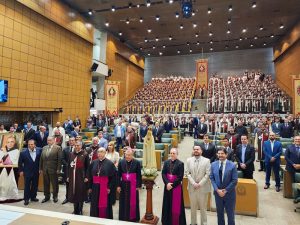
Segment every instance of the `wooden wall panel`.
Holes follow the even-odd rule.
[[[32,10],[14,0],[0,0],[0,79],[6,79],[9,83],[9,98],[8,102],[0,105],[0,111],[54,111],[55,108],[63,108],[63,112],[57,117],[60,121],[66,119],[69,115],[73,118],[78,114],[84,121],[89,114],[89,108],[91,76],[89,70],[91,65],[92,53],[93,47],[91,43],[83,39]]]
[[[110,35],[108,35],[107,42],[106,62],[109,68],[113,70],[112,76],[107,79],[115,81],[120,81],[120,91],[119,106],[122,107],[125,102],[132,97],[139,88],[143,86],[144,80],[144,58],[139,56],[129,48],[119,41]]]

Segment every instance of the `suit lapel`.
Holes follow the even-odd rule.
[[[29,149],[27,149],[26,152],[28,158],[33,162],[34,162],[29,152]]]

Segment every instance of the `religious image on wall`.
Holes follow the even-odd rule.
[[[208,83],[208,59],[198,59],[200,60],[196,60],[196,75],[197,87],[199,88],[203,88],[207,89]]]
[[[24,135],[23,133],[13,133],[15,134],[3,133],[5,134],[0,134],[0,147],[1,145],[0,152],[0,167],[18,167],[18,162],[21,149],[22,151]]]
[[[297,115],[295,114],[300,114],[300,79],[295,79],[293,80],[294,84],[294,114]]]
[[[106,110],[106,114],[109,116],[116,116],[118,115],[119,103],[119,87],[120,83],[117,81],[106,81],[105,86],[105,92]]]

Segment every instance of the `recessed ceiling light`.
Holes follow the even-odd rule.
[[[210,14],[211,14],[212,11],[211,8],[208,8],[208,9],[207,13]]]
[[[212,26],[212,21],[209,21],[208,24],[208,26]]]
[[[237,45],[234,47],[237,49],[240,47]]]
[[[192,16],[195,16],[195,11],[193,9],[192,14]]]
[[[132,8],[132,4],[131,1],[128,5],[128,8]]]
[[[157,20],[155,21],[159,21],[160,19],[159,15],[157,15],[155,19]]]
[[[141,17],[140,16],[139,22],[142,23],[143,22],[143,18]]]
[[[146,6],[149,7],[151,6],[151,1],[149,0],[146,1]]]
[[[180,50],[177,50],[177,53],[180,54]]]
[[[105,26],[108,27],[109,26],[109,22],[105,22]]]
[[[253,38],[256,40],[259,38],[256,36]]]
[[[214,34],[211,32],[209,32],[209,36],[212,36]]]
[[[245,29],[244,27],[242,30],[242,33],[246,33],[247,31],[246,27]]]
[[[264,29],[262,25],[259,27],[260,32],[261,31]]]
[[[88,13],[90,16],[93,15],[93,11],[90,9],[89,8]]]
[[[193,28],[196,28],[197,26],[197,24],[195,23],[193,23]]]
[[[112,6],[111,9],[112,12],[115,12],[116,8],[115,10],[115,6]]]
[[[227,23],[230,24],[231,24],[231,19],[228,19]]]
[[[279,28],[282,29],[284,28],[284,25],[282,23]]]
[[[175,14],[176,19],[177,18],[179,18],[179,13],[177,11]]]
[[[269,37],[274,38],[274,35],[273,34]]]
[[[165,44],[164,46],[163,44],[163,48],[166,48]]]
[[[142,46],[141,48],[140,46],[140,50],[143,50]]]
[[[213,44],[213,41],[212,40],[208,43]]]
[[[254,8],[256,8],[257,7],[256,2],[253,2],[251,7]]]
[[[140,6],[140,4],[137,4],[136,7],[139,8]]]
[[[200,43],[201,42],[197,41],[197,45],[200,45]]]
[[[148,33],[152,33],[150,32],[153,30],[149,29],[147,31]]]
[[[213,48],[211,46],[210,51],[213,51]]]
[[[159,38],[157,36],[155,40],[158,41],[159,41]]]
[[[169,0],[169,4],[172,4],[173,2],[173,0]]]
[[[148,42],[148,39],[146,38],[143,40],[146,42]]]
[[[225,49],[228,49],[230,47],[227,45],[225,45]]]
[[[192,49],[190,49],[189,52],[192,53]]]
[[[266,43],[263,43],[263,46],[266,46]]]
[[[229,28],[227,31],[227,34],[230,34],[231,32]]]
[[[159,51],[159,55],[162,55],[164,53],[160,52]]]
[[[172,40],[172,36],[169,36],[169,40],[171,41]]]
[[[180,28],[181,29],[183,29],[183,25],[181,23]]]
[[[241,36],[239,39],[239,41],[242,41],[243,40]]]
[[[198,37],[200,35],[197,33],[196,32],[195,37]]]
[[[129,24],[130,22],[128,18],[126,20],[126,24]]]
[[[155,49],[156,48],[154,44],[152,48]]]
[[[190,44],[188,41],[187,43],[188,47]]]
[[[119,36],[122,36],[122,32],[119,32]]]
[[[250,47],[253,47],[255,45],[251,44]]]
[[[148,53],[148,57],[149,56],[152,54]]]
[[[230,13],[233,9],[232,5],[229,5],[228,10]]]

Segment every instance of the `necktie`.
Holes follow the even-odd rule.
[[[220,182],[221,184],[223,182],[223,178],[222,180],[223,176],[223,162],[221,162],[221,164],[219,168],[219,172]]]
[[[49,157],[51,149],[51,146],[49,146],[46,153],[46,156]]]
[[[207,151],[208,147],[208,144],[205,144],[205,148]]]
[[[43,131],[41,134],[41,138],[43,141],[44,136]]]

